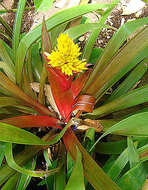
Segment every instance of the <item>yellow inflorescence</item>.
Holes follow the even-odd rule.
[[[80,49],[77,44],[74,44],[73,40],[69,38],[68,34],[60,34],[57,40],[57,46],[54,51],[52,51],[48,58],[50,60],[49,63],[52,67],[57,67],[61,69],[63,73],[70,76],[71,75],[73,75],[73,72],[80,72],[83,70],[87,69],[85,66],[86,64],[87,63],[82,60],[79,60],[78,58],[81,54]]]

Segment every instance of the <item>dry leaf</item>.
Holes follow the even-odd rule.
[[[47,99],[52,107],[57,114],[58,112],[59,118],[61,118],[61,116],[58,109],[53,97],[52,92],[50,87],[51,86],[46,84],[45,87],[45,95],[47,98]]]
[[[77,128],[79,130],[83,130],[84,131],[90,128],[94,128],[96,132],[101,132],[103,128],[103,127],[99,122],[98,120],[84,119],[86,120],[82,120],[81,119],[80,124]]]

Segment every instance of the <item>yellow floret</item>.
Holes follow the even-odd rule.
[[[57,40],[57,46],[54,51],[53,50],[49,56],[48,54],[48,59],[50,60],[48,64],[49,64],[53,67],[57,67],[61,69],[63,73],[70,76],[71,75],[73,75],[73,72],[80,72],[83,70],[87,69],[85,66],[86,64],[87,63],[82,60],[79,60],[78,58],[81,54],[80,49],[77,44],[74,44],[73,40],[69,38],[68,34],[60,34]]]

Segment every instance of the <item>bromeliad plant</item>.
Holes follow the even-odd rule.
[[[1,59],[0,86],[0,104],[1,108],[0,135],[0,181],[1,189],[15,189],[19,190],[26,189],[32,177],[44,177],[40,184],[46,184],[47,189],[71,190],[76,189],[117,190],[137,190],[141,189],[146,179],[147,173],[148,130],[147,128],[148,116],[147,103],[148,86],[144,84],[144,79],[147,73],[148,29],[148,18],[143,18],[128,22],[117,31],[104,49],[94,48],[94,44],[102,28],[108,27],[105,22],[111,11],[119,1],[115,0],[112,4],[96,4],[82,5],[61,11],[57,13],[28,33],[22,38],[20,32],[21,20],[26,1],[20,0],[18,6],[14,28],[11,49],[4,41],[0,40],[0,55]],[[35,170],[36,159],[33,159],[41,149],[44,153],[44,156],[47,164],[44,170]],[[97,23],[88,23],[86,19],[83,15],[89,12],[100,10],[101,16]],[[43,128],[51,128],[46,135],[40,138],[31,132],[34,127]],[[91,32],[83,50],[80,51],[78,44],[79,37],[87,32]],[[88,128],[83,141],[79,128],[83,129]],[[21,144],[25,145],[25,149],[20,152],[17,144]],[[95,131],[99,133],[103,127],[102,136],[97,135],[95,140]],[[107,155],[106,159],[98,158],[100,154]],[[51,151],[58,142],[58,150]],[[92,157],[96,159],[103,168],[98,165]],[[76,136],[75,133],[79,133],[80,142]],[[104,137],[105,141],[99,142]],[[141,78],[141,84],[137,83]],[[143,85],[137,89],[137,85]],[[13,151],[16,155],[14,159],[13,155]],[[4,155],[6,159],[6,163],[4,162]],[[86,178],[84,182],[84,175]]]

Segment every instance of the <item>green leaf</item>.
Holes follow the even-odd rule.
[[[4,41],[0,39],[0,58],[1,58],[3,62],[0,63],[1,64],[1,68],[2,67],[6,70],[3,70],[7,72],[5,73],[10,77],[10,81],[11,79],[14,83],[15,81],[15,74],[14,65],[7,51],[5,46],[5,42],[2,42]]]
[[[18,164],[22,166],[23,165],[26,163],[36,155],[39,151],[43,149],[43,147],[41,146],[27,146],[25,149],[15,156],[15,160]],[[0,185],[1,185],[7,181],[10,176],[14,175],[16,171],[11,168],[6,164],[1,168],[0,169]],[[53,134],[53,130],[50,131],[50,132],[45,135],[42,139],[44,141],[49,142],[49,140]]]
[[[41,139],[29,132],[19,128],[15,127],[11,125],[0,122],[0,141],[5,142],[11,142],[21,144],[37,145],[41,145],[45,144],[45,142],[41,140]]]
[[[59,12],[52,16],[46,21],[47,29],[49,31],[56,27],[57,26],[71,20],[76,18],[80,16],[89,12],[95,11],[101,8],[104,8],[111,7],[111,5],[105,4],[95,4],[95,6],[92,4],[88,4],[90,5],[83,5],[67,9]],[[17,54],[16,67],[16,79],[18,84],[20,84],[22,76],[22,71],[25,57],[28,49],[31,45],[32,44],[41,37],[41,25],[40,25],[35,28],[35,29],[31,31],[24,37],[22,39],[17,50]]]
[[[81,153],[77,147],[77,155],[76,162],[73,169],[72,173],[68,182],[65,188],[65,190],[76,190],[74,189],[81,190],[85,190],[84,181],[83,167],[82,162],[82,157]],[[77,180],[77,184],[76,182]]]
[[[71,119],[68,123],[60,133],[55,136],[49,143],[47,143],[31,133],[22,129],[16,127],[5,123],[0,122],[0,130],[1,132],[0,137],[0,141],[4,142],[8,142],[20,144],[37,145],[51,145],[56,143],[61,139],[68,128],[73,124],[73,123]]]
[[[49,160],[48,149],[45,149],[43,153],[45,160],[49,168],[50,166],[51,168],[52,164],[50,158]]]
[[[96,62],[98,58],[99,57],[100,57],[103,51],[103,49],[101,48],[94,48],[93,47],[92,52],[90,56],[89,63],[94,63],[92,64],[96,63]]]
[[[55,190],[60,190],[58,189],[63,190],[65,189],[66,182],[65,181],[66,175],[65,171],[66,173],[66,169],[64,165],[63,166],[58,173],[55,174]]]
[[[51,188],[51,190],[54,189],[56,184],[55,183],[55,176],[58,175],[58,174],[64,166],[62,166],[58,173],[57,173],[53,176],[48,176],[47,179],[46,177],[44,181],[42,180],[38,185],[42,182],[43,182],[46,184],[46,188],[50,190]],[[56,160],[52,162],[52,164],[49,168],[49,169],[53,169],[57,167],[57,162],[59,164],[58,160]]]
[[[0,143],[0,167],[1,167],[3,159],[4,159],[5,152],[4,148],[5,150],[5,143],[1,142]]]
[[[103,167],[103,170],[106,174],[112,166],[112,165],[118,157],[118,155],[113,155],[109,157],[109,158],[105,163]]]
[[[19,102],[16,98],[10,97],[3,96],[5,97],[0,97],[0,107],[4,107],[9,106],[18,105],[19,103]]]
[[[114,56],[110,63],[105,69],[102,73],[97,73],[97,77],[96,79],[90,87],[88,88],[86,93],[88,93],[95,96],[97,99],[97,101],[102,97],[107,90],[111,87],[129,71],[137,64],[141,61],[146,57],[147,57],[146,49],[148,48],[148,27],[146,27],[140,31],[137,35],[124,46],[122,47],[116,56]],[[132,51],[129,50],[133,49],[132,50]],[[139,56],[138,58],[136,57]],[[143,56],[145,57],[140,57]],[[140,58],[139,60],[137,59]]]
[[[20,88],[7,77],[1,72],[0,73],[0,85],[14,96],[20,99],[21,100],[23,100],[28,105],[36,110],[40,113],[44,115],[46,113],[48,115],[56,116],[55,115],[55,114],[51,112],[45,107],[43,106],[35,100],[23,92],[24,91]]]
[[[22,174],[19,180],[19,182],[17,186],[16,190],[25,190],[27,187],[31,179],[31,177],[24,174]],[[34,158],[33,160],[31,159],[25,166],[25,168],[30,169],[35,169],[36,162]]]
[[[44,18],[43,17],[42,27],[42,31],[41,42],[42,56],[44,52],[51,53],[52,49],[52,45],[51,40],[48,33],[46,25]],[[45,89],[44,91],[45,85],[44,87],[47,77],[47,72],[45,67],[44,65],[41,73],[40,82],[40,88],[39,90],[38,101],[42,104],[46,103],[44,102],[45,100]],[[45,65],[46,61],[43,56],[43,61]]]
[[[91,32],[96,29],[98,28],[98,23],[87,23],[85,24],[80,24],[76,26],[70,28],[65,31],[64,32],[64,33],[68,33],[69,37],[74,40],[79,37],[86,33],[87,32]]]
[[[85,86],[83,90],[84,93],[93,81],[94,81],[95,77],[99,76],[110,63],[111,59],[113,56],[117,51],[125,40],[127,39],[129,35],[135,31],[148,23],[148,19],[147,17],[145,18],[139,19],[132,21],[128,22],[121,26],[119,30],[115,33],[107,45],[100,58],[99,57],[96,65],[93,70],[93,71],[90,76],[89,79],[85,85]],[[132,48],[130,48],[129,53],[131,49]],[[126,54],[125,55],[126,57]]]
[[[85,134],[84,141],[83,145],[88,152],[92,155],[93,151],[91,152],[89,151],[91,146],[94,144],[95,140],[95,129],[93,128],[89,128],[86,132]]]
[[[148,164],[147,162],[145,163],[141,163],[137,165],[133,168],[126,172],[120,179],[118,183],[122,190],[141,190],[144,183],[147,177],[148,171]]]
[[[119,154],[127,147],[127,143],[126,140],[121,140],[123,141],[111,142],[102,142],[97,144],[95,148],[95,152],[97,152],[101,154]]]
[[[65,134],[63,137],[66,148],[70,153],[71,156],[74,161],[76,161],[76,157],[77,151],[76,147],[78,147],[82,155],[83,163],[84,174],[87,179],[92,186],[97,190],[105,190],[103,189],[112,190],[120,190],[120,188],[110,179],[98,165],[87,152],[83,147],[74,134],[70,128]]]
[[[74,164],[74,162],[72,158],[71,157],[69,152],[67,152],[67,179],[69,179],[70,175],[71,175]]]
[[[2,38],[2,39],[7,41],[8,40],[10,44],[12,41],[12,40],[1,28],[0,30],[0,34]]]
[[[14,83],[15,81],[15,77],[14,70],[13,72],[11,68],[7,63],[0,61],[0,69],[1,69],[5,72],[9,79],[13,81]]]
[[[143,61],[138,65],[136,67],[121,84],[122,85],[119,85],[117,89],[113,92],[107,101],[108,102],[109,102],[119,97],[129,91],[142,77],[147,70],[148,69],[148,65],[145,62],[145,60]]]
[[[13,37],[12,44],[14,56],[15,60],[16,58],[16,51],[18,47],[20,39],[21,25],[23,14],[26,2],[26,0],[19,0],[18,6],[17,8],[17,12],[16,14],[14,27],[13,32]]]
[[[1,15],[0,18],[0,22],[4,27],[8,33],[11,38],[13,32],[11,28],[7,23],[2,17]]]
[[[141,113],[134,115],[133,115],[121,121],[114,125],[110,128],[102,135],[101,136],[95,143],[92,147],[91,149],[93,149],[96,144],[104,137],[109,134],[113,133],[114,134],[128,136],[135,136],[144,137],[148,137],[148,129],[147,125],[148,119],[148,112],[143,112],[145,113]]]
[[[14,160],[12,150],[12,144],[10,143],[6,143],[5,155],[6,159],[7,162],[10,167],[17,171],[26,175],[28,175],[34,177],[44,177],[48,175],[52,175],[59,171],[61,167],[61,166],[55,169],[44,171],[36,171],[30,170],[23,168],[16,164],[16,162]]]
[[[108,169],[107,175],[114,181],[116,181],[119,175],[125,166],[128,162],[128,152],[126,148],[121,154],[114,162],[109,170]]]
[[[35,80],[39,82],[40,81],[40,77],[43,67],[43,65],[40,54],[40,44],[38,43],[36,43],[31,46],[32,47],[31,52],[31,58],[32,68],[33,74],[35,78]]]
[[[25,93],[26,94],[34,99],[36,98],[30,84],[31,83],[29,77],[28,72],[26,68],[24,68],[24,72],[23,77],[24,80],[22,81],[24,82],[23,85],[23,89]]]
[[[94,110],[92,113],[86,114],[87,115],[100,117],[116,111],[122,110],[133,106],[147,102],[148,102],[148,98],[147,93],[148,89],[148,85],[143,86],[145,87],[138,88],[134,90],[127,93],[128,94],[123,95],[116,99],[106,104],[95,109]]]
[[[2,190],[9,190],[7,189],[11,190],[15,190],[17,182],[19,177],[19,173],[16,173],[16,174],[9,178],[8,180],[1,189]]]
[[[92,50],[96,41],[101,30],[102,29],[107,18],[111,12],[115,5],[112,5],[112,7],[107,9],[104,13],[99,20],[97,24],[98,24],[98,28],[93,31],[90,35],[87,41],[83,50],[82,57],[84,59],[88,62],[89,59],[92,52]]]
[[[128,139],[127,143],[128,141],[128,155],[130,166],[130,168],[132,168],[138,164],[140,160],[139,157],[138,150],[137,152],[135,145],[136,147],[136,142],[134,145],[132,138],[130,137],[126,138]]]
[[[51,7],[53,3],[54,0],[34,0],[35,7],[36,11],[48,11]]]

